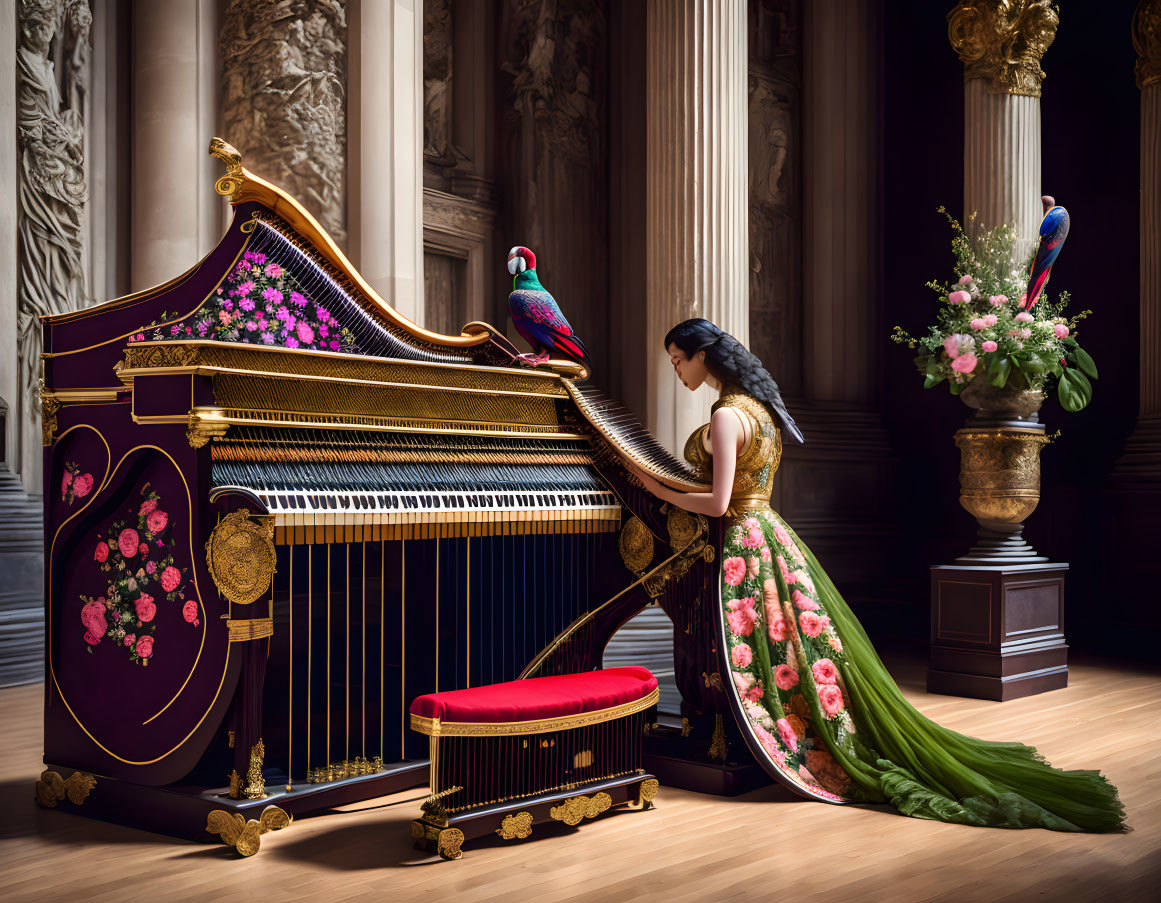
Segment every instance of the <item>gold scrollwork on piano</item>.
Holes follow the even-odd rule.
[[[242,642],[265,638],[273,635],[273,618],[241,619],[227,619],[228,638],[230,642]]]
[[[230,424],[223,419],[221,411],[217,409],[195,408],[189,415],[186,433],[189,445],[194,448],[201,448],[212,438],[223,436],[228,431]]]
[[[570,798],[560,805],[552,807],[549,813],[551,818],[571,826],[577,825],[585,818],[594,818],[612,807],[612,798],[606,792],[600,792],[591,797],[582,795]]]
[[[226,174],[218,179],[215,185],[215,190],[230,201],[246,178],[240,152],[221,138],[215,137],[210,140],[209,153],[226,163],[227,170]]]
[[[311,769],[307,776],[307,784],[323,783],[355,777],[360,777],[375,774],[382,770],[383,761],[381,757],[376,756],[371,758],[356,757],[348,761],[335,762],[325,766]]]
[[[509,815],[504,818],[495,833],[505,840],[523,839],[532,835],[533,818],[530,812],[522,811],[514,815]]]
[[[36,798],[38,805],[47,808],[55,808],[58,802],[66,799],[74,805],[81,805],[95,786],[97,782],[94,776],[81,772],[75,772],[64,780],[58,772],[46,769],[36,783]]]
[[[248,857],[259,851],[261,835],[269,832],[286,828],[293,818],[278,806],[267,806],[261,814],[260,818],[247,820],[239,813],[222,810],[213,810],[208,814],[206,832],[219,835],[223,842],[234,847],[241,856]]]
[[[645,570],[653,559],[654,551],[654,540],[651,532],[640,519],[634,516],[625,523],[619,538],[619,547],[621,556],[627,568],[635,573],[639,574]]]
[[[54,393],[47,391],[43,378],[39,381],[42,422],[42,443],[44,447],[51,446],[55,439],[55,435],[58,429],[58,420],[57,416],[61,407],[61,403]]]
[[[243,508],[226,515],[214,529],[205,545],[207,566],[221,595],[232,602],[247,605],[257,600],[269,589],[274,574],[276,555],[273,540],[273,523],[267,517],[260,521],[250,515],[249,510]]]

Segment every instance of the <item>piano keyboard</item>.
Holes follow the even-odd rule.
[[[276,545],[473,536],[610,532],[619,528],[622,508],[611,492],[436,492],[421,490],[410,492],[272,491],[252,490],[274,518]]]

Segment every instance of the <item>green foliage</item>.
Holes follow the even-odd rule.
[[[890,340],[916,351],[915,363],[923,377],[924,388],[933,388],[946,380],[951,394],[957,394],[974,378],[986,378],[993,386],[1056,392],[1064,409],[1077,412],[1090,402],[1097,369],[1092,357],[1080,347],[1075,337],[1079,323],[1091,313],[1088,309],[1070,317],[1064,313],[1071,299],[1067,292],[1059,292],[1054,300],[1045,289],[1031,311],[1023,312],[1020,299],[1026,286],[1033,254],[1021,261],[1016,259],[1016,232],[1013,226],[1002,225],[974,238],[941,206],[937,211],[945,216],[951,228],[955,279],[950,283],[931,280],[925,284],[942,299],[933,324],[918,338],[895,325]]]

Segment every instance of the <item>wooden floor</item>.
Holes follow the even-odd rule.
[[[1161,674],[1092,663],[1075,665],[1066,690],[1002,704],[925,694],[921,662],[896,662],[893,668],[905,693],[925,714],[954,729],[990,739],[1019,740],[1035,745],[1059,768],[1101,768],[1120,789],[1134,831],[1124,835],[1064,835],[1041,830],[1008,831],[947,825],[905,818],[883,809],[841,807],[796,800],[771,787],[731,800],[662,788],[653,811],[613,813],[576,828],[539,828],[529,841],[489,841],[468,845],[459,862],[444,862],[411,849],[409,821],[418,812],[419,790],[295,822],[285,831],[263,836],[260,853],[244,861],[223,845],[195,845],[36,807],[32,789],[39,770],[41,686],[0,691],[0,899],[100,901],[214,899],[295,900],[317,898],[332,902],[374,897],[391,900],[663,900],[667,903],[727,900],[1040,901],[1161,900]]]

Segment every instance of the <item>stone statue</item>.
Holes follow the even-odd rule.
[[[26,392],[36,388],[39,371],[40,337],[39,316],[62,313],[84,307],[89,301],[86,290],[84,219],[87,192],[84,175],[84,105],[88,89],[88,67],[91,15],[87,0],[21,0],[19,7],[17,130],[20,155],[19,172],[19,349]],[[57,73],[53,58],[53,40],[62,40],[61,71]]]
[[[346,109],[347,25],[345,0],[286,0],[276,3],[255,3],[250,0],[231,0],[225,5],[219,37],[222,135],[243,153],[248,169],[284,188],[310,209],[340,246],[346,243]]]

